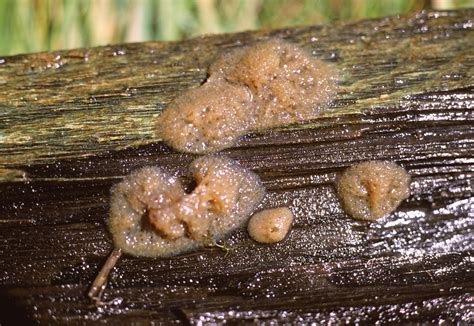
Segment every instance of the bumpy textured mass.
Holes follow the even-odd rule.
[[[112,188],[111,207],[108,223],[115,245],[127,253],[138,256],[163,257],[174,255],[205,245],[209,240],[221,238],[233,230],[243,225],[263,197],[265,192],[258,176],[231,160],[223,157],[200,157],[191,164],[190,169],[197,183],[196,189],[186,194],[178,180],[157,167],[146,167],[134,172]]]
[[[179,151],[197,153],[214,152],[232,146],[239,137],[253,130],[298,122],[318,117],[331,100],[336,91],[334,71],[326,64],[314,58],[296,45],[277,39],[273,39],[251,46],[238,49],[222,54],[209,68],[209,78],[202,86],[188,91],[173,101],[158,119],[158,132],[166,143]]]
[[[284,239],[289,231],[294,218],[292,213],[287,207],[278,207],[280,208],[266,209],[255,214],[249,219],[248,229],[249,235],[256,241],[262,243],[275,243]]]
[[[221,71],[230,82],[244,85],[250,89],[254,97],[257,128],[272,127],[318,117],[321,110],[321,105],[327,104],[331,99],[335,91],[334,77],[333,72],[327,64],[315,59],[298,46],[279,40],[273,40],[258,44],[243,50],[237,50],[221,58],[211,67],[211,71]]]
[[[410,177],[406,170],[392,162],[382,161],[367,161],[352,166],[345,171],[337,181],[337,189],[346,212],[355,219],[373,221],[386,215],[394,211],[404,199],[408,198],[410,185]]]
[[[159,127],[161,131],[161,136],[168,145],[182,152],[204,153],[230,147],[239,136],[247,132],[254,119],[253,115],[248,113],[248,109],[251,105],[251,93],[244,87],[231,84],[221,79],[215,82],[208,82],[198,88],[192,89],[185,93],[170,104],[166,110],[159,116]]]

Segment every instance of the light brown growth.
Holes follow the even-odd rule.
[[[231,146],[240,135],[244,134],[252,123],[253,116],[247,111],[251,104],[251,93],[244,87],[231,84],[220,79],[215,82],[208,82],[200,87],[188,91],[172,102],[159,118],[159,127],[161,131],[161,135],[169,146],[184,152],[206,153]]]
[[[248,228],[249,235],[256,241],[262,243],[274,243],[283,240],[289,231],[294,218],[292,213],[287,207],[279,207],[281,208],[268,209],[258,212],[251,217],[249,221]]]
[[[158,119],[158,128],[160,135],[167,144],[180,151],[198,153],[214,152],[232,146],[239,137],[252,130],[277,126],[312,119],[318,117],[333,97],[336,89],[334,71],[326,64],[314,58],[296,45],[278,39],[274,39],[249,47],[245,47],[222,54],[209,68],[209,78],[203,86],[188,91],[173,101]]]
[[[334,73],[328,65],[312,57],[301,48],[293,44],[278,40],[271,40],[251,47],[242,52],[237,52],[233,55],[241,57],[227,75],[228,80],[246,85],[255,96],[254,102],[256,106],[257,122],[256,128],[266,128],[311,119],[317,117],[326,104],[329,103],[335,92]]]
[[[112,188],[111,208],[108,224],[116,246],[125,252],[137,256],[162,257],[174,255],[204,245],[210,237],[218,239],[243,224],[264,196],[264,189],[257,176],[230,159],[219,157],[200,157],[193,162],[190,169],[197,182],[196,188],[187,195],[178,180],[156,167],[146,167],[134,172]]]
[[[352,166],[345,171],[337,181],[337,189],[346,212],[355,219],[373,221],[386,215],[394,211],[400,204],[405,199],[409,197],[410,177],[406,170],[392,162],[382,161],[367,161]]]

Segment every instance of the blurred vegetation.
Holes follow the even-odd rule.
[[[265,28],[279,28],[289,26],[328,23],[340,20],[352,20],[402,14],[427,8],[444,9],[454,9],[474,6],[474,0],[329,0],[0,0],[0,55],[94,46],[126,42],[136,42],[152,40],[177,40],[203,34],[229,32]]]

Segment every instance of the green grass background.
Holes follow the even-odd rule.
[[[429,8],[440,9],[455,9],[474,6],[474,0],[239,0],[0,0],[0,55],[6,55],[129,42],[137,42],[153,40],[177,40],[204,34],[230,32],[266,28],[279,28],[289,26],[329,23],[340,20],[352,20],[402,14]]]

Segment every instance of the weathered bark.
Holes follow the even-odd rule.
[[[2,321],[77,322],[146,322],[250,321],[311,322],[401,322],[469,321],[474,283],[472,262],[474,203],[472,186],[474,166],[474,64],[473,10],[450,12],[427,12],[404,18],[395,17],[345,24],[212,36],[174,43],[143,43],[0,58],[0,297]],[[276,245],[257,245],[242,229],[227,239],[233,250],[227,256],[215,248],[167,259],[148,259],[123,256],[112,274],[103,300],[111,303],[97,309],[85,294],[112,246],[105,224],[110,186],[135,168],[155,164],[182,174],[194,156],[177,153],[163,145],[154,134],[154,120],[167,103],[188,87],[197,86],[206,78],[206,69],[218,51],[264,39],[269,36],[282,37],[299,44],[338,68],[341,77],[340,90],[329,113],[311,123],[251,134],[225,153],[260,174],[269,192],[262,207],[289,205],[297,217],[289,238]],[[412,196],[393,214],[373,224],[353,220],[345,215],[334,192],[335,175],[354,162],[370,159],[388,159],[404,165],[413,177]]]

